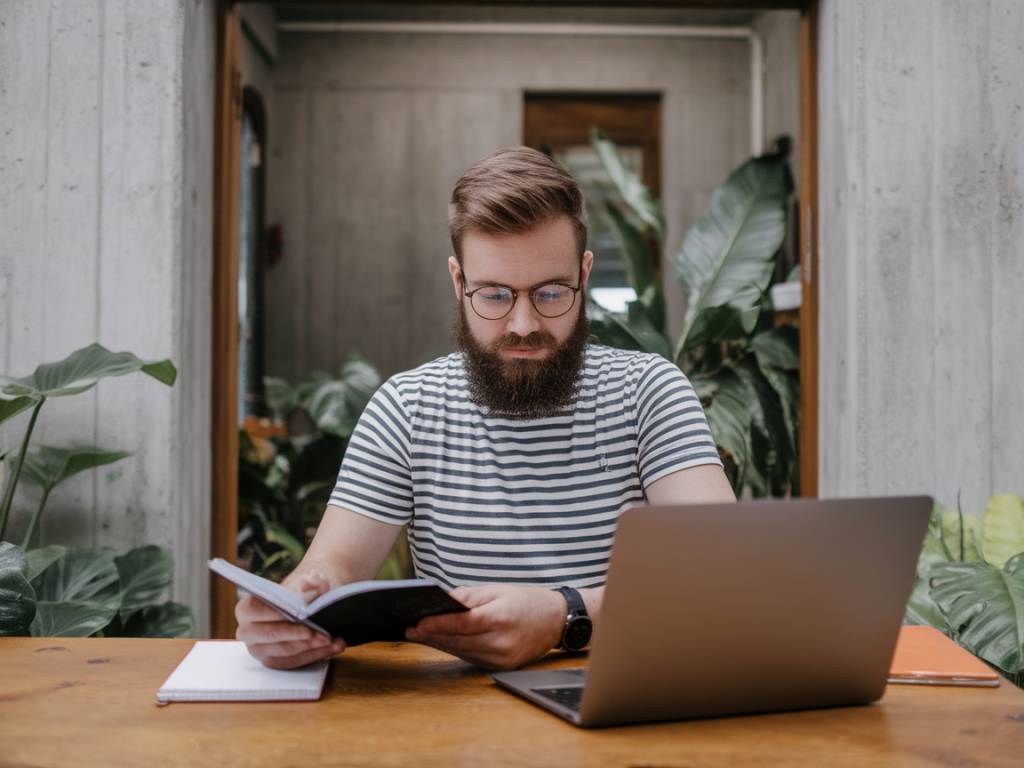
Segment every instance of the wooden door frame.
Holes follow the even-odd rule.
[[[236,0],[219,0],[215,125],[213,318],[212,341],[212,492],[211,555],[234,562],[237,558],[238,505],[237,500],[238,464],[237,383],[238,352],[237,307],[240,119],[242,98],[239,52],[241,41],[240,12]],[[800,37],[800,249],[802,284],[802,301],[800,311],[800,383],[801,387],[800,452],[801,495],[818,495],[818,403],[818,241],[817,74],[818,0],[689,0],[656,3],[661,7],[694,8],[744,8],[762,10],[799,10],[801,14]],[[226,581],[211,577],[211,637],[234,637],[235,592]],[[595,1],[594,5],[629,7],[633,4]]]
[[[218,0],[218,42],[215,96],[214,223],[214,243],[211,371],[212,377],[211,408],[211,459],[212,477],[211,556],[237,561],[238,487],[238,299],[237,295],[239,259],[239,158],[242,93],[239,57],[241,28],[239,7],[231,0]],[[228,582],[210,574],[210,635],[218,638],[233,637],[236,625],[234,615],[235,591]]]

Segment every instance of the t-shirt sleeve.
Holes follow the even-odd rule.
[[[638,466],[642,486],[646,489],[658,479],[682,469],[705,464],[722,464],[701,403],[688,379],[677,366],[661,357],[656,357],[644,368],[637,379],[635,394],[638,444]]]
[[[400,393],[396,386],[389,380],[377,390],[363,412],[349,441],[329,502],[382,522],[397,525],[408,523],[412,519],[413,502],[410,452],[409,418]]]

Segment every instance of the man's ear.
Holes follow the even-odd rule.
[[[462,274],[457,260],[454,256],[450,256],[448,260],[448,266],[454,289],[456,301],[460,303],[463,292]]]
[[[585,289],[588,287],[589,276],[593,266],[594,256],[593,252],[588,250],[584,252],[581,264],[581,287]]]

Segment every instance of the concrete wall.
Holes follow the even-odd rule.
[[[1024,49],[1024,6],[1016,0],[886,2],[882,0],[824,0],[821,7],[819,96],[820,108],[821,492],[825,495],[931,493],[950,505],[962,489],[964,509],[978,512],[989,493],[1024,490],[1024,310]]]
[[[210,321],[212,244],[213,91],[216,32],[213,0],[9,0],[0,7],[0,339],[0,365],[6,374],[23,375],[94,341],[147,358],[171,357],[180,371],[177,385],[170,389],[141,374],[105,381],[91,392],[46,403],[34,439],[50,444],[88,443],[132,451],[134,456],[116,465],[74,478],[54,493],[41,529],[43,542],[124,548],[154,542],[171,548],[176,560],[173,598],[193,606],[201,633],[207,627],[208,581],[204,564],[209,552]],[[17,542],[37,497],[26,489],[19,494],[11,538]],[[0,429],[0,449],[16,445],[28,419],[24,415]]]
[[[268,372],[295,380],[315,368],[334,370],[348,350],[359,349],[388,374],[450,351],[448,329],[453,305],[445,261],[450,252],[446,226],[446,204],[455,180],[468,165],[497,147],[521,143],[523,90],[659,91],[663,93],[663,194],[669,226],[668,251],[677,249],[686,229],[704,209],[711,191],[749,154],[749,45],[744,41],[388,34],[280,33],[270,138],[268,220],[284,224],[284,258],[268,278]],[[674,325],[681,315],[681,291],[666,269]]]

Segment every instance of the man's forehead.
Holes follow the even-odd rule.
[[[528,232],[512,234],[489,234],[472,230],[466,232],[462,242],[462,266],[468,281],[475,283],[484,282],[497,282],[511,285],[536,284],[547,281],[560,281],[573,280],[579,271],[580,255],[576,253],[576,246],[571,224],[567,220],[550,222]]]

